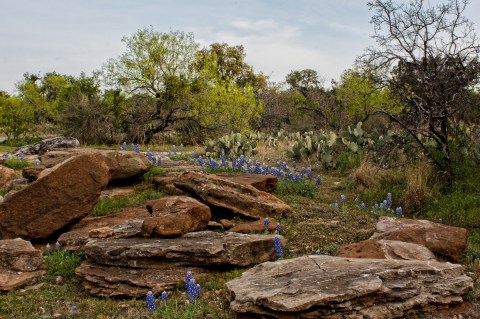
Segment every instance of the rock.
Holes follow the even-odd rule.
[[[101,239],[90,239],[84,247],[88,260],[98,264],[116,266],[127,266],[137,268],[155,268],[163,262],[180,262],[195,265],[202,265],[202,267],[227,265],[234,266],[246,266],[256,263],[276,259],[273,245],[274,235],[250,235],[234,233],[222,233],[206,231],[188,233],[179,238],[154,239],[146,238],[112,239],[107,240]],[[282,246],[286,243],[282,237]]]
[[[12,154],[18,155],[21,153],[25,155],[32,154],[43,154],[53,149],[60,148],[78,148],[80,145],[79,141],[75,138],[71,137],[52,137],[44,139],[36,144],[23,146],[16,149]]]
[[[378,319],[400,318],[411,309],[429,310],[463,302],[462,296],[468,293],[473,287],[473,280],[464,274],[464,269],[461,265],[431,261],[423,261],[384,259],[363,259],[313,255],[260,264],[245,272],[241,276],[226,283],[226,288],[231,297],[230,307],[238,317],[247,314],[257,317],[290,318],[361,319],[365,318]]]
[[[422,245],[398,241],[388,240],[378,240],[371,239],[356,243],[350,244],[340,247],[337,251],[337,256],[355,258],[365,258],[388,259],[417,260],[436,260],[435,256],[429,249]]]
[[[22,169],[22,176],[28,180],[30,181],[34,181],[38,179],[42,171],[45,170],[45,166],[32,166],[30,167],[26,167]]]
[[[84,218],[69,229],[70,231],[77,230],[85,230],[89,231],[96,228],[104,227],[108,226],[113,227],[113,226],[122,224],[130,220],[138,219],[142,220],[150,216],[149,212],[146,208],[136,207],[129,207],[121,211],[121,212],[104,216],[92,217],[89,216]]]
[[[144,297],[147,292],[151,291],[157,296],[165,290],[169,290],[184,283],[186,273],[190,270],[197,280],[213,272],[206,269],[192,266],[184,266],[176,264],[167,263],[160,265],[156,268],[147,269],[104,266],[89,262],[85,262],[75,269],[76,275],[83,279],[82,286],[89,291],[89,293],[96,296],[115,297],[119,296],[138,297]]]
[[[0,291],[7,291],[18,287],[45,273],[43,260],[41,251],[33,247],[30,242],[18,238],[16,239],[0,240]]]
[[[268,193],[260,191],[253,187],[248,185],[243,185],[211,175],[207,175],[194,172],[188,172],[181,175],[174,183],[175,186],[199,198],[207,204],[238,214],[257,219],[273,216],[291,213],[291,208],[286,204],[274,196]]]
[[[155,176],[153,179],[153,183],[157,191],[173,196],[182,196],[187,195],[187,193],[174,186],[174,181],[178,178],[179,174],[174,174],[176,175],[160,176]]]
[[[276,189],[278,178],[272,175],[247,174],[220,173],[215,175],[223,179],[229,180],[239,184],[252,186],[258,190],[270,193]]]
[[[467,229],[435,223],[425,220],[417,220],[402,218],[402,219],[385,216],[381,217],[376,226],[376,231],[371,237],[371,239],[378,239],[395,240],[413,243],[425,246],[434,253],[451,259],[455,261],[460,259],[467,245]]]
[[[266,230],[273,233],[276,229],[277,223],[276,219],[272,218],[268,218],[269,222],[269,223],[268,227],[265,227],[264,223],[264,219],[259,220],[247,223],[244,223],[238,224],[228,230],[231,232],[246,233],[264,232]]]
[[[89,232],[88,234],[89,238],[105,238],[113,236],[113,229],[110,227],[100,227],[102,228],[97,228],[90,231]]]
[[[220,219],[220,222],[224,228],[229,229],[235,226],[235,223],[232,221],[228,219]]]
[[[43,258],[40,250],[34,248],[30,242],[19,238],[14,239],[0,240],[0,269],[6,269],[18,272],[31,272],[39,269],[43,264]]]
[[[192,198],[184,196],[171,196],[147,202],[147,208],[152,216],[145,219],[142,226],[142,234],[147,237],[155,236],[179,236],[185,233],[205,229],[211,217],[211,213],[209,207]]]
[[[209,221],[207,226],[207,230],[218,231],[223,231],[224,229],[223,225],[220,223],[213,221]]]
[[[6,188],[7,187],[13,183],[13,181],[16,177],[15,170],[12,169],[4,166],[0,166],[0,189]]]
[[[74,157],[51,169],[50,173],[42,177],[22,190],[8,197],[0,206],[0,238],[6,239],[20,237],[27,239],[44,239],[66,226],[79,220],[88,214],[93,208],[97,202],[101,191],[107,186],[110,177],[109,168],[104,157],[97,153],[90,153]]]

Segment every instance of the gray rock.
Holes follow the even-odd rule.
[[[250,235],[234,233],[220,233],[208,231],[188,233],[178,238],[155,239],[147,238],[107,239],[90,239],[84,247],[88,260],[98,264],[116,266],[127,266],[137,268],[156,268],[164,262],[179,262],[191,265],[200,265],[204,267],[225,265],[236,266],[246,266],[256,263],[276,259],[273,243],[275,235]],[[285,244],[283,237],[280,241]]]
[[[226,287],[231,297],[230,307],[239,317],[243,314],[255,314],[257,318],[265,315],[277,318],[377,319],[400,318],[410,309],[429,310],[463,302],[462,296],[468,293],[473,287],[473,279],[464,274],[464,269],[461,265],[431,261],[424,261],[373,259],[361,259],[312,255],[274,262],[263,263],[243,273],[241,277],[227,282]]]
[[[17,148],[13,153],[13,154],[18,156],[21,153],[25,155],[29,155],[36,154],[40,155],[45,153],[53,149],[60,148],[78,148],[80,145],[79,141],[75,138],[71,137],[50,137],[52,138],[47,138],[39,142],[32,145],[28,145]]]

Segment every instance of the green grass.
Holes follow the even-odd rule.
[[[152,165],[149,169],[141,178],[141,180],[146,181],[150,180],[156,176],[162,176],[166,175],[166,174],[165,170],[155,165]]]
[[[192,160],[191,155],[189,154],[183,153],[179,153],[173,154],[173,153],[169,155],[170,160],[177,161],[188,161]]]
[[[12,169],[19,170],[32,165],[31,163],[25,160],[15,159],[11,158],[6,160],[5,161],[3,165]]]
[[[75,270],[85,258],[83,252],[73,252],[67,251],[62,249],[52,248],[52,250],[45,252],[45,263],[47,267],[47,274],[45,275],[45,279],[54,282],[58,275],[67,280],[72,280],[76,279],[75,274]]]
[[[285,195],[296,195],[311,198],[315,198],[318,191],[318,188],[314,184],[307,181],[303,181],[297,182],[292,180],[280,179],[278,181],[276,190],[274,191],[274,195],[280,196]]]
[[[107,215],[118,212],[125,208],[130,207],[137,207],[145,205],[148,200],[152,200],[160,198],[163,194],[151,189],[147,189],[145,190],[135,191],[135,193],[124,196],[116,196],[111,198],[99,199],[99,201],[94,208],[91,214],[93,216],[102,216]]]

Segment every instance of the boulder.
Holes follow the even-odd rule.
[[[4,166],[0,166],[0,189],[3,189],[11,185],[16,177],[15,171],[12,169]]]
[[[291,213],[291,208],[286,204],[274,196],[268,193],[260,191],[249,185],[242,185],[213,175],[209,175],[193,172],[186,172],[179,177],[174,183],[176,187],[193,195],[211,206],[225,210],[248,217],[257,219]]]
[[[41,251],[33,247],[30,242],[18,238],[14,239],[0,240],[0,291],[7,291],[18,287],[45,273],[43,260]]]
[[[205,267],[212,266],[246,266],[256,263],[276,259],[273,242],[275,235],[250,235],[235,233],[222,233],[206,231],[188,233],[178,238],[155,239],[147,238],[109,239],[90,239],[84,247],[88,260],[97,264],[138,268],[156,268],[164,262],[181,262]],[[281,242],[285,246],[285,241],[282,237]]]
[[[270,175],[248,174],[219,173],[215,175],[221,178],[229,180],[239,184],[252,186],[258,190],[270,193],[276,189],[277,184],[278,180],[276,176]]]
[[[179,236],[185,233],[194,231],[203,230],[207,226],[211,216],[210,208],[204,204],[192,198],[184,196],[171,196],[155,200],[149,201],[146,206],[152,216],[145,219],[142,226],[142,234],[147,237],[157,237]]]
[[[376,226],[376,231],[371,237],[371,239],[378,239],[395,240],[413,243],[425,246],[432,252],[443,256],[455,261],[460,259],[467,245],[467,229],[435,223],[425,220],[417,220],[402,218],[398,218],[382,216]]]
[[[110,176],[109,168],[104,157],[96,152],[77,156],[51,169],[49,174],[45,175],[27,187],[16,193],[8,196],[0,206],[0,238],[5,239],[20,237],[27,239],[42,239],[47,238],[60,229],[85,217],[93,208],[97,202],[101,191],[107,186]]]
[[[378,240],[370,239],[361,242],[344,245],[337,250],[337,256],[345,257],[358,258],[396,259],[411,260],[436,260],[435,256],[429,249],[422,245],[398,241],[388,240]]]
[[[473,289],[473,280],[465,274],[462,265],[429,261],[399,260],[391,259],[363,259],[313,255],[260,264],[245,272],[241,276],[226,283],[226,288],[231,298],[230,307],[239,318],[246,313],[252,317],[294,318],[357,319],[378,319],[401,318],[411,309],[430,310],[463,302],[463,296]]]
[[[34,181],[38,179],[39,178],[42,171],[45,170],[45,166],[41,165],[42,166],[34,166],[26,167],[22,169],[22,176],[30,181]]]
[[[75,138],[71,137],[53,137],[47,138],[39,142],[32,145],[28,145],[20,147],[15,150],[13,154],[17,155],[21,153],[26,155],[39,154],[39,155],[44,154],[49,151],[53,149],[64,148],[78,148],[80,145],[79,141]]]
[[[174,182],[178,179],[179,174],[172,174],[174,175],[160,176],[155,176],[153,179],[153,183],[157,191],[173,196],[182,196],[187,194],[183,191],[174,186]]]
[[[232,232],[245,233],[254,233],[263,232],[266,230],[270,232],[275,232],[277,224],[277,223],[276,219],[272,218],[267,219],[269,220],[268,227],[265,227],[264,223],[264,219],[259,220],[247,223],[244,223],[238,224],[233,227],[228,230]]]
[[[75,271],[77,276],[83,279],[82,286],[91,294],[96,296],[113,297],[144,297],[147,292],[151,291],[157,296],[165,290],[170,290],[184,283],[186,273],[189,271],[194,275],[195,279],[199,279],[213,272],[203,268],[191,266],[184,266],[176,264],[167,263],[160,265],[156,268],[147,269],[109,266],[100,265],[89,262],[83,262]]]

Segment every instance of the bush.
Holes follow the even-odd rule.
[[[55,281],[56,277],[59,276],[63,277],[64,279],[71,280],[75,278],[75,270],[85,258],[83,252],[72,252],[57,248],[46,252],[45,262],[47,266],[47,273],[45,276],[47,280],[51,281]]]
[[[31,165],[30,162],[24,160],[16,159],[7,159],[4,163],[3,165],[10,168],[15,169],[22,169]]]

